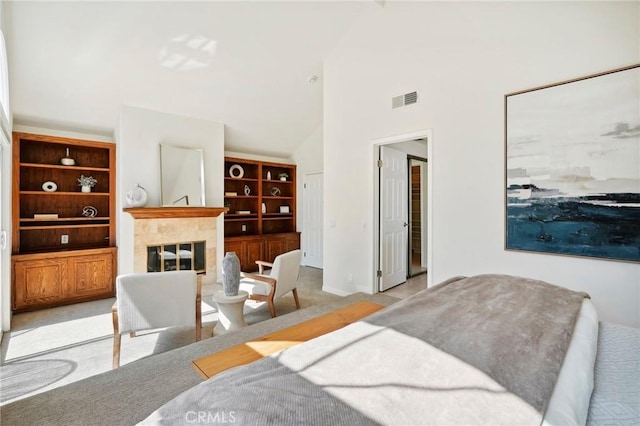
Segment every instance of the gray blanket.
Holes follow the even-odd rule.
[[[474,277],[453,279],[409,298],[352,325],[249,365],[225,372],[184,393],[152,414],[144,424],[214,424],[223,422],[245,424],[500,424],[540,424],[560,369],[584,295],[537,281],[507,276],[487,275]]]

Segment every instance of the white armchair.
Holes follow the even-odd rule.
[[[201,277],[197,275],[195,271],[179,271],[148,273],[135,273],[118,276],[116,282],[116,300],[112,309],[114,332],[113,361],[113,369],[119,367],[120,358],[121,334],[129,332],[133,338],[136,331],[177,326],[195,325],[196,342],[201,339]]]
[[[268,304],[271,316],[276,318],[276,312],[274,301],[283,295],[292,291],[296,306],[299,310],[300,306],[296,285],[299,273],[301,254],[301,250],[294,250],[280,255],[275,258],[273,263],[262,261],[256,261],[259,267],[259,274],[242,273],[242,278],[240,282],[240,289],[249,292],[249,298],[253,300],[266,301]],[[264,275],[264,267],[269,265],[272,269],[269,275]]]

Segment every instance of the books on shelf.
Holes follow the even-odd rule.
[[[50,214],[34,214],[34,219],[39,220],[51,220],[58,219],[58,214],[52,213]]]
[[[247,215],[251,214],[251,211],[245,210],[240,210],[236,211],[236,214],[243,215]]]
[[[237,192],[225,192],[225,196],[228,197],[234,197],[238,195]]]

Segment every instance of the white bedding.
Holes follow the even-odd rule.
[[[584,299],[569,347],[548,406],[542,426],[551,426],[585,425],[587,417],[591,395],[594,387],[594,369],[597,350],[598,330],[598,315],[590,299]]]

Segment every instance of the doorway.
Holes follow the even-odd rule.
[[[431,285],[432,243],[432,217],[431,213],[432,205],[429,197],[431,182],[431,167],[427,167],[427,159],[432,157],[432,147],[430,142],[431,130],[419,132],[374,141],[375,158],[374,199],[374,218],[376,225],[374,235],[374,292],[384,291],[405,282],[409,277],[429,271],[426,277],[427,286]],[[385,165],[385,160],[380,157],[385,152],[395,152],[392,162],[394,170],[400,160],[404,168],[402,174],[404,180],[401,184],[399,178],[385,180],[385,174],[391,174]],[[419,205],[412,215],[411,201],[412,197],[411,174],[412,166],[417,174],[415,189],[418,194],[414,197]],[[394,191],[390,189],[393,185],[401,187]],[[417,260],[414,268],[412,261],[413,257]],[[405,211],[400,211],[401,206]]]
[[[427,222],[426,205],[425,201],[427,197],[427,160],[423,158],[408,156],[409,188],[409,208],[408,212],[409,218],[408,259],[408,276],[413,277],[427,272],[427,232],[426,228]]]

